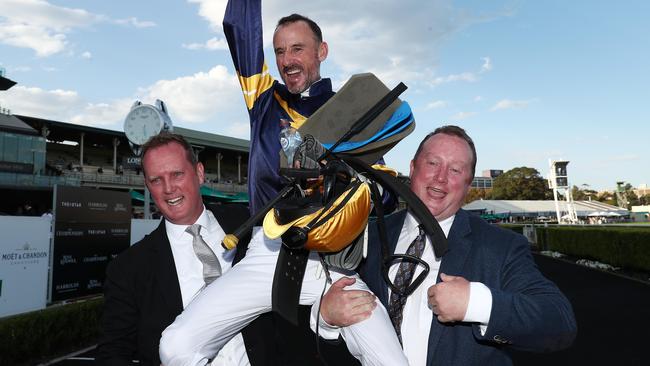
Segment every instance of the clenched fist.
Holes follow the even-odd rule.
[[[433,312],[437,317],[440,322],[450,322],[463,321],[468,307],[470,290],[470,283],[463,277],[447,275],[441,272],[440,276],[442,281],[432,286],[428,290],[428,302]]]

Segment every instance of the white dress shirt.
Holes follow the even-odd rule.
[[[401,328],[403,348],[411,366],[425,366],[427,358],[429,335],[432,320],[434,315],[428,303],[428,296],[427,291],[431,286],[435,285],[440,266],[440,258],[435,257],[430,239],[427,237],[424,251],[421,258],[429,264],[430,270],[423,282],[407,299],[403,309],[403,318]],[[468,308],[463,321],[480,323],[483,334],[488,324],[492,301],[490,290],[483,284],[476,282],[471,282]],[[411,213],[407,213],[394,254],[404,254],[419,232],[418,223]],[[455,215],[438,223],[447,238],[455,217]],[[394,264],[389,270],[389,278],[393,281],[400,264]],[[423,266],[418,266],[415,271],[414,279],[423,271]],[[389,299],[391,291],[389,287],[388,292]]]
[[[192,235],[185,231],[189,225],[177,225],[165,220],[166,232],[170,242],[180,287],[183,305],[184,309],[204,287],[203,265],[194,252]],[[195,223],[201,225],[200,235],[216,255],[220,263],[223,274],[230,269],[235,255],[235,250],[225,250],[220,244],[226,234],[212,213],[204,208],[202,213]],[[240,333],[227,343],[212,363],[213,366],[230,366],[234,365],[245,366],[250,365],[246,352],[243,338]]]
[[[428,295],[427,291],[431,286],[435,285],[440,266],[440,258],[435,257],[430,239],[427,236],[424,251],[421,258],[429,264],[430,270],[423,282],[408,298],[403,308],[403,316],[401,328],[403,350],[411,366],[426,366],[429,334],[434,315],[428,303]],[[470,294],[468,307],[463,321],[478,323],[483,335],[486,331],[490,316],[492,301],[491,291],[484,284],[477,282],[470,282]],[[406,216],[394,253],[403,255],[419,233],[419,224],[409,211]],[[335,339],[339,336],[338,327],[327,324],[319,316],[320,336],[326,339]],[[447,238],[455,217],[453,216],[438,223]],[[399,262],[389,268],[389,278],[393,282],[399,267]],[[422,272],[423,266],[418,266],[414,274],[414,279]],[[312,308],[312,328],[314,328],[315,320],[315,312]],[[391,291],[389,286],[388,291],[389,300]]]

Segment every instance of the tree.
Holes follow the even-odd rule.
[[[516,167],[500,175],[494,179],[492,192],[489,199],[510,200],[543,200],[552,198],[552,193],[547,186],[547,182],[536,169],[527,167]]]
[[[580,200],[584,200],[585,198],[583,191],[576,186],[574,185],[571,190],[573,199],[577,201]]]
[[[489,194],[491,190],[492,189],[486,189],[470,188],[465,198],[464,203],[466,204],[472,202],[476,200],[485,199]]]
[[[650,205],[650,194],[646,194],[639,197],[639,204],[642,205]]]
[[[606,203],[615,206],[617,206],[617,202],[616,195],[612,192],[607,191],[603,191],[596,196],[596,200],[600,202]]]
[[[596,199],[596,198],[598,194],[595,190],[589,189],[588,190],[589,185],[585,184],[582,184],[583,189],[581,189],[574,185],[572,188],[572,194],[573,200],[578,201],[587,201],[591,199]]]

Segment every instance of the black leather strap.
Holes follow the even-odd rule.
[[[302,283],[309,255],[309,251],[304,249],[291,249],[283,244],[280,249],[273,281],[272,294],[272,310],[294,325],[298,325],[298,307]]]

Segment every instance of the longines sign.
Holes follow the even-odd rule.
[[[135,156],[130,156],[125,159],[126,163],[126,166],[132,168],[139,168],[141,165],[141,157]]]

